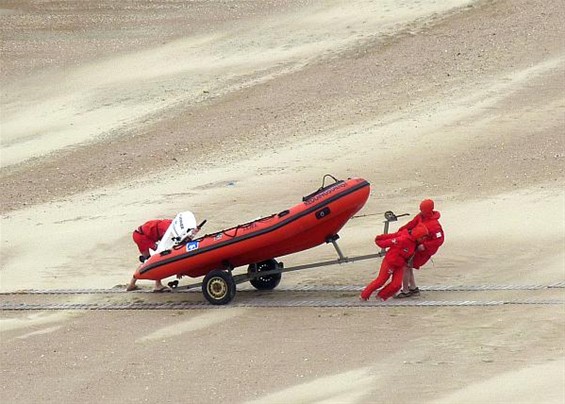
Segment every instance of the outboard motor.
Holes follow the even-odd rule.
[[[184,241],[191,238],[197,228],[196,218],[193,213],[188,211],[178,213],[168,228],[155,251],[150,250],[150,254],[153,255],[172,248]]]

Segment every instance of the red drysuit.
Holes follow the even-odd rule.
[[[421,212],[413,218],[410,222],[399,228],[399,231],[414,229],[417,225],[421,224],[425,225],[429,233],[420,244],[419,248],[417,249],[413,259],[412,267],[418,269],[426,263],[437,251],[444,241],[444,233],[441,224],[439,223],[440,213],[433,210],[433,201],[429,200],[424,200],[420,206]]]
[[[404,230],[389,234],[383,234],[376,237],[375,242],[380,248],[389,248],[382,262],[378,276],[370,283],[365,288],[361,293],[362,300],[368,300],[371,294],[377,289],[383,286],[388,279],[392,276],[391,281],[382,289],[376,295],[384,301],[395,295],[402,288],[403,269],[407,264],[408,260],[412,257],[415,251],[418,239],[426,235],[427,231],[424,226],[418,226],[412,230],[412,235],[408,230]]]
[[[138,227],[133,233],[133,240],[137,245],[141,254],[145,256],[149,256],[149,249],[156,249],[156,243],[160,241],[166,231],[172,222],[172,220],[166,219],[160,220],[151,220]]]

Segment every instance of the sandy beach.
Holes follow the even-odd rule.
[[[328,403],[565,403],[565,47],[563,2],[514,0],[362,0],[174,1],[0,1],[0,226],[0,401],[8,403],[137,403],[141,402]],[[376,277],[380,259],[286,273],[275,291],[257,293],[244,284],[231,305],[180,310],[8,310],[12,304],[102,304],[203,302],[201,293],[14,294],[23,289],[124,289],[138,263],[131,232],[147,219],[172,217],[179,211],[192,210],[210,233],[286,209],[320,186],[325,173],[340,178],[361,177],[372,183],[368,204],[340,232],[340,246],[349,257],[375,253],[374,236],[382,232],[384,211],[417,214],[420,200],[434,198],[447,239],[433,261],[415,274],[423,293],[405,306],[393,301],[365,306],[355,304],[359,289]],[[325,245],[281,258],[287,267],[336,258],[331,246]],[[341,303],[333,307],[292,303],[318,299]],[[270,303],[255,308],[254,298]],[[151,282],[138,282],[149,291]]]

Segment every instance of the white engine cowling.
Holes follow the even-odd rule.
[[[150,250],[150,254],[153,255],[172,248],[183,240],[192,235],[197,227],[196,219],[193,213],[188,211],[178,213],[165,233],[158,245],[157,249],[154,251]]]

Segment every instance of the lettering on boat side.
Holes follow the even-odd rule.
[[[197,241],[191,241],[186,244],[186,249],[187,251],[191,251],[196,250],[199,246],[199,242]]]
[[[305,205],[309,205],[314,203],[323,198],[334,192],[343,188],[347,187],[347,183],[340,183],[320,193],[315,195],[311,198],[305,201],[304,202]]]

